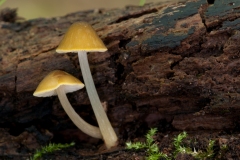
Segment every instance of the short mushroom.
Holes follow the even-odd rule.
[[[78,128],[82,131],[88,135],[93,137],[96,138],[102,139],[102,135],[98,127],[93,126],[84,121],[75,111],[72,107],[67,98],[66,93],[68,93],[76,91],[83,88],[84,84],[79,80],[73,76],[63,71],[57,70],[51,72],[42,80],[33,94],[34,96],[39,97],[47,97],[55,95],[57,95],[59,99],[62,106],[69,117]]]
[[[56,52],[61,53],[74,52],[78,52],[78,56],[81,70],[84,81],[89,98],[94,112],[99,125],[100,130],[102,134],[105,144],[108,149],[112,147],[117,145],[118,139],[114,130],[110,123],[108,118],[102,106],[94,84],[94,83],[89,66],[87,55],[87,52],[105,52],[107,49],[92,27],[88,23],[84,22],[77,22],[72,24],[64,36],[57,49],[56,48]]]

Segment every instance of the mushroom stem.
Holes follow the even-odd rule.
[[[114,130],[110,123],[108,118],[103,108],[96,90],[91,73],[89,66],[87,55],[88,54],[84,51],[79,51],[78,54],[79,61],[82,74],[84,81],[84,82],[92,107],[98,123],[100,131],[101,131],[105,144],[108,149],[112,147],[117,145],[117,143],[118,139]]]
[[[80,130],[88,135],[93,136],[91,137],[102,139],[102,135],[98,127],[93,126],[84,121],[75,111],[72,107],[66,95],[62,86],[60,86],[60,87],[56,89],[57,94],[61,104],[65,111],[69,117],[73,122]]]

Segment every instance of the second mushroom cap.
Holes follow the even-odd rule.
[[[33,95],[37,97],[47,97],[55,95],[57,95],[56,90],[58,87],[62,86],[63,90],[64,88],[65,93],[73,92],[83,88],[84,86],[84,84],[79,80],[73,76],[65,72],[59,70],[55,70],[50,73],[41,81]]]

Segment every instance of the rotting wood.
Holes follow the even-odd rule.
[[[222,130],[233,130],[238,128],[240,108],[240,31],[240,1],[234,0],[230,3],[221,1],[216,1],[213,6],[208,6],[205,0],[197,0],[185,3],[159,4],[149,4],[142,7],[129,6],[123,9],[102,9],[73,13],[62,17],[50,19],[36,19],[18,23],[12,23],[0,22],[0,128],[5,131],[2,140],[5,142],[12,137],[20,137],[24,134],[29,134],[34,137],[35,146],[38,146],[54,137],[82,141],[86,142],[86,136],[80,133],[74,126],[61,108],[57,98],[36,98],[31,95],[43,77],[52,70],[59,69],[70,73],[82,80],[81,74],[76,54],[57,54],[55,50],[67,28],[75,21],[86,21],[92,24],[109,49],[106,53],[89,53],[89,59],[93,76],[101,101],[108,104],[108,115],[120,139],[133,136],[140,127],[145,130],[149,127],[153,127],[162,122],[167,123],[172,129],[185,130],[209,130],[213,129]],[[69,94],[68,96],[76,111],[89,122],[96,125],[95,119],[85,89],[74,94]],[[11,154],[21,154],[21,145],[30,150],[32,143],[25,143],[24,139],[11,140],[11,147],[2,142],[2,153],[8,153],[4,151],[11,149]],[[77,131],[73,136],[67,136],[72,130]],[[88,140],[96,144],[96,140],[89,139]]]

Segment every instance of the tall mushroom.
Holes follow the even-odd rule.
[[[62,106],[69,117],[77,127],[85,133],[95,138],[97,138],[102,139],[102,135],[98,127],[93,126],[84,121],[75,111],[72,107],[67,98],[66,93],[73,92],[83,88],[84,84],[79,80],[73,76],[63,71],[57,70],[51,72],[42,80],[33,94],[34,96],[39,97],[47,97],[55,95],[57,95],[59,99]]]
[[[84,22],[77,22],[72,24],[64,36],[57,49],[56,48],[56,52],[61,53],[74,52],[78,52],[78,56],[81,70],[84,81],[89,98],[95,115],[98,122],[101,133],[102,133],[103,139],[107,148],[110,148],[117,145],[118,139],[114,130],[110,123],[108,118],[103,108],[96,90],[90,70],[87,56],[87,52],[103,52],[107,50],[107,49],[92,27],[88,23]]]

